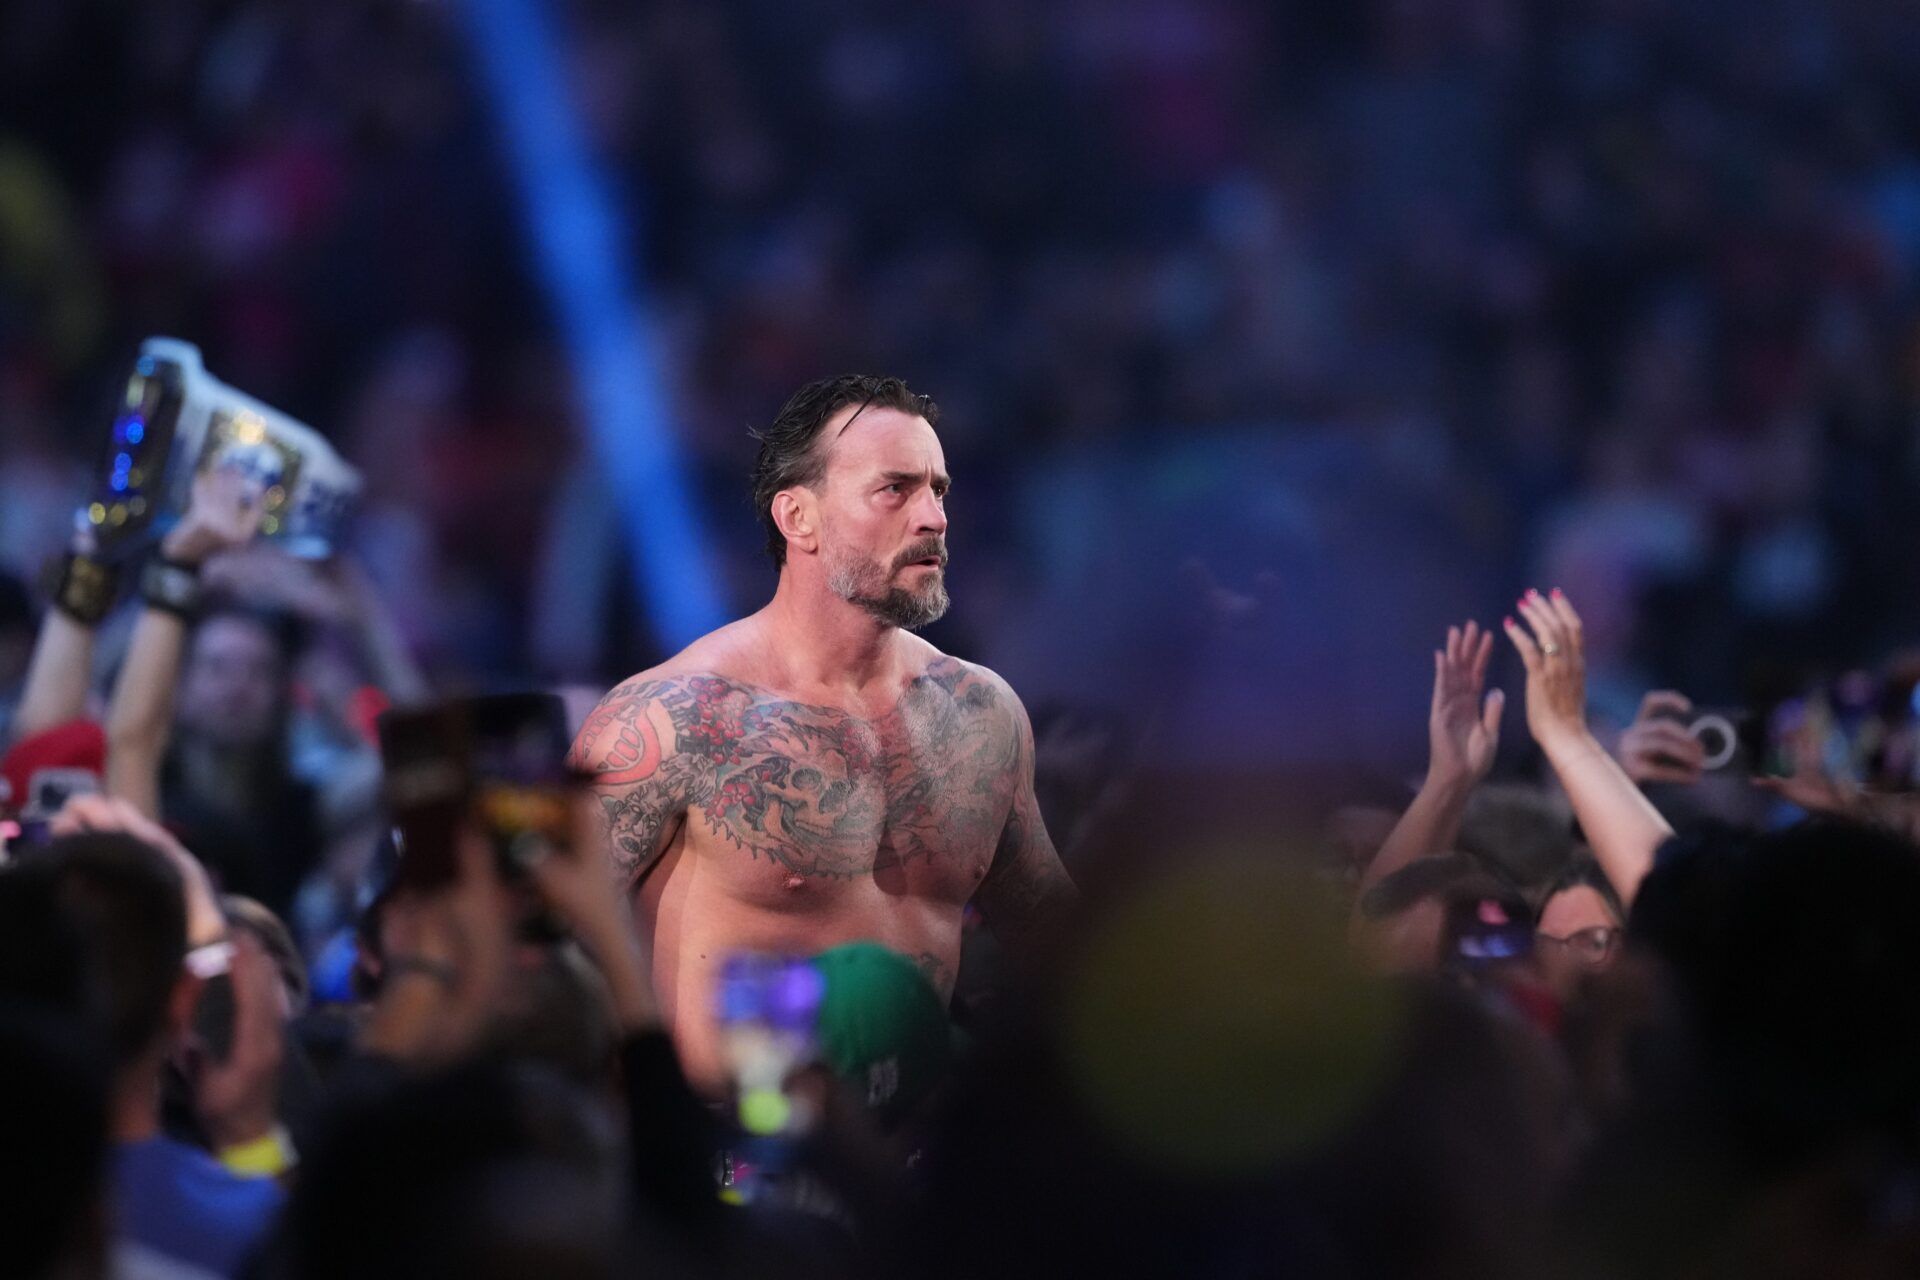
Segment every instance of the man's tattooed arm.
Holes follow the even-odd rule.
[[[979,906],[995,933],[1016,955],[1031,956],[1045,947],[1078,904],[1078,892],[1064,868],[1044,824],[1034,790],[1034,738],[1027,712],[1008,688],[1005,697],[1014,710],[1018,737],[1015,762],[1016,790],[990,869],[977,894]]]
[[[589,716],[573,746],[568,763],[589,776],[606,813],[613,860],[623,888],[631,888],[657,860],[684,819],[689,805],[700,803],[710,786],[711,773],[699,756],[680,752],[672,720],[659,711],[660,700],[678,688],[675,681],[635,677],[608,693]]]

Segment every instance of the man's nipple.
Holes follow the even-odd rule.
[[[787,891],[796,891],[804,887],[805,883],[804,877],[797,873],[791,873],[784,879],[783,886]]]

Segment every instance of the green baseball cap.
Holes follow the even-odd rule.
[[[952,1031],[944,1003],[922,972],[904,956],[877,943],[864,941],[839,945],[817,955],[812,962],[826,981],[818,1019],[818,1041],[823,1061],[888,1125],[909,1114],[948,1071],[952,1054]]]

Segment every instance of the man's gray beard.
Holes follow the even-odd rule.
[[[829,571],[828,586],[837,596],[859,607],[881,622],[906,630],[916,630],[943,617],[951,604],[945,588],[943,572],[938,572],[921,592],[916,593],[901,587],[889,585],[879,565],[875,561],[849,558],[837,562]]]

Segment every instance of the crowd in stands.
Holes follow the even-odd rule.
[[[166,566],[201,579],[197,602],[144,578],[130,647],[99,727],[84,717],[98,609],[70,566],[39,630],[4,772],[11,800],[0,869],[0,1050],[10,1134],[0,1166],[8,1273],[26,1276],[1041,1275],[1897,1276],[1920,1264],[1920,987],[1919,801],[1833,777],[1808,725],[1786,744],[1793,770],[1719,777],[1762,801],[1744,826],[1700,819],[1685,802],[1723,767],[1684,694],[1655,690],[1629,732],[1604,745],[1589,723],[1583,618],[1562,590],[1527,590],[1497,628],[1464,622],[1435,650],[1426,780],[1402,812],[1341,814],[1322,850],[1300,848],[1091,751],[1043,797],[1085,891],[1081,910],[1036,954],[991,956],[946,1009],[912,960],[866,943],[799,960],[823,987],[804,1042],[768,1083],[743,1039],[732,1095],[708,1097],[684,1076],[594,802],[582,796],[571,840],[504,859],[474,809],[438,878],[407,870],[424,845],[364,855],[371,900],[344,899],[352,936],[311,962],[296,939],[298,870],[325,832],[323,804],[285,772],[285,657],[218,564],[258,554],[259,508],[236,473],[213,471],[160,547]],[[1487,785],[1514,719],[1538,749],[1541,773]],[[1497,643],[1526,673],[1516,716],[1487,678]]]
[[[560,5],[569,86],[634,229],[629,251],[716,535],[751,562],[736,513],[746,436],[794,386],[831,368],[883,368],[937,394],[973,523],[977,581],[1016,580],[1033,551],[997,539],[993,495],[1040,456],[1160,432],[1338,426],[1443,476],[1459,553],[1580,591],[1592,623],[1597,693],[1628,718],[1627,687],[1666,680],[1730,701],[1763,660],[1870,661],[1914,631],[1911,610],[1881,585],[1913,566],[1914,301],[1920,285],[1920,153],[1913,136],[1920,28],[1903,4],[1384,1],[1328,9],[1212,0],[807,6],[735,0],[726,4]],[[481,675],[606,680],[660,638],[624,604],[609,496],[576,438],[568,366],[522,248],[526,232],[457,5],[150,2],[130,9],[29,0],[9,6],[0,41],[0,188],[8,192],[0,353],[0,563],[24,575],[58,547],[98,420],[142,336],[191,336],[224,378],[320,427],[374,479],[358,547],[414,650],[436,667]],[[744,567],[726,587],[743,604],[764,584]],[[559,599],[584,626],[544,623]]]

